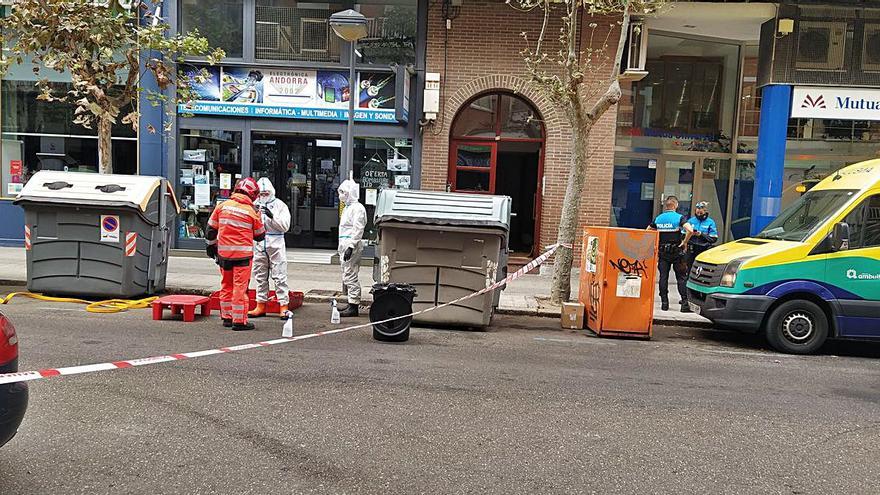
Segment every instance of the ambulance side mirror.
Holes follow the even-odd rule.
[[[832,250],[834,252],[843,251],[849,249],[850,232],[850,228],[848,224],[844,222],[840,222],[834,225],[831,238]]]

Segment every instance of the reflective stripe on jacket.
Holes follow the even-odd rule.
[[[218,205],[214,210],[208,222],[208,228],[217,230],[217,254],[221,259],[230,260],[248,259],[253,257],[253,241],[265,237],[265,229],[260,216],[255,210],[252,201],[244,194],[234,193],[230,199]]]

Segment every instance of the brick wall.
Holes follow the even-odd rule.
[[[425,129],[422,157],[422,189],[444,190],[447,184],[449,155],[450,127],[459,109],[477,95],[495,90],[513,91],[532,103],[544,120],[546,136],[544,161],[545,187],[542,204],[539,242],[542,247],[555,242],[571,157],[572,134],[563,114],[530,84],[520,52],[525,45],[520,33],[527,32],[534,38],[541,28],[542,14],[538,11],[527,13],[518,11],[500,1],[465,1],[448,32],[439,2],[432,4],[429,13],[427,56],[428,71],[441,73],[441,113],[436,124]],[[590,139],[591,158],[587,164],[587,180],[580,208],[580,224],[607,225],[610,219],[616,108],[611,108],[593,129]],[[613,19],[585,19],[581,45],[584,52],[592,39],[596,49],[607,39],[612,51],[617,47],[618,27]],[[547,37],[549,52],[554,53],[558,49],[559,15],[552,15]],[[607,77],[611,70],[610,62],[605,61],[597,75]],[[594,33],[589,26],[590,21],[599,24]]]

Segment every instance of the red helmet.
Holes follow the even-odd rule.
[[[258,184],[254,179],[250,177],[246,177],[237,181],[234,188],[234,192],[243,194],[247,196],[252,200],[256,200],[258,198],[260,190]]]

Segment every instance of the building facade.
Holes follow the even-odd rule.
[[[350,174],[361,184],[361,201],[371,208],[381,188],[412,188],[504,194],[514,198],[510,250],[524,258],[555,242],[574,138],[563,114],[528,78],[521,54],[524,33],[538,33],[543,20],[539,12],[523,12],[500,0],[363,0],[358,3],[315,4],[288,0],[165,0],[162,12],[174,29],[197,29],[228,54],[220,67],[205,67],[200,60],[189,60],[182,70],[209,72],[196,103],[178,110],[170,135],[144,133],[147,124],[158,128],[166,122],[162,111],[143,105],[140,138],[120,127],[114,134],[118,171],[162,175],[173,181],[183,210],[175,237],[175,247],[200,249],[208,212],[240,176],[270,177],[294,214],[289,246],[323,248],[335,246],[338,215],[335,186]],[[660,210],[663,198],[677,196],[685,214],[699,201],[707,201],[725,241],[751,235],[818,180],[846,164],[876,156],[880,135],[880,110],[870,109],[880,78],[880,10],[866,2],[727,2],[675,2],[643,21],[639,33],[622,33],[644,53],[643,77],[626,79],[620,104],[608,111],[592,131],[586,185],[581,201],[580,224],[644,228]],[[89,172],[97,160],[94,132],[73,128],[60,108],[44,108],[30,98],[29,66],[12,71],[2,82],[3,142],[0,211],[6,218],[0,236],[7,241],[21,238],[22,226],[8,200],[33,170],[60,166]],[[368,32],[355,58],[357,72],[353,170],[342,170],[346,128],[348,49],[329,29],[329,15],[350,7],[368,17]],[[612,50],[621,34],[616,19],[582,17],[578,47],[583,54],[607,44]],[[439,108],[435,119],[424,120],[423,99],[427,74],[439,75]],[[611,69],[608,59],[588,74],[592,87],[600,88]],[[555,44],[559,15],[553,15],[547,28]]]
[[[432,9],[429,13],[427,70],[441,75],[441,110],[436,121],[424,129],[422,155],[423,189],[494,193],[511,196],[513,213],[510,241],[514,256],[526,257],[555,242],[570,163],[573,136],[562,111],[528,80],[520,51],[523,46],[522,32],[538,32],[543,18],[535,12],[522,12],[498,1],[473,1],[454,7]],[[591,135],[591,145],[596,150],[587,166],[588,185],[579,206],[582,223],[607,223],[611,197],[611,175],[615,113],[612,108],[595,126]],[[585,51],[592,35],[616,46],[618,33],[613,30],[615,19],[595,19],[600,24],[594,33],[588,22],[583,22],[578,42]],[[612,69],[607,60],[592,77],[591,85],[600,85]],[[556,15],[547,32],[558,33],[560,20]]]

